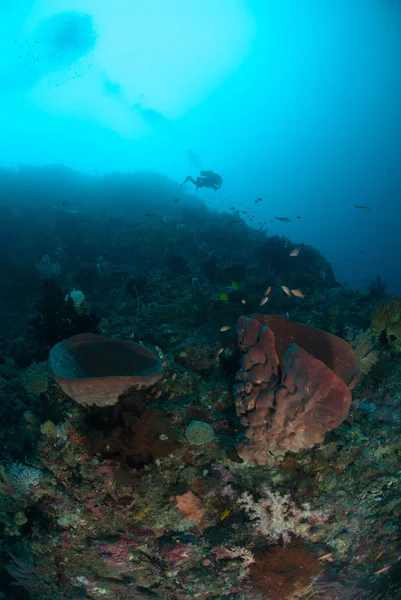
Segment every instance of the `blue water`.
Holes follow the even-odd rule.
[[[377,0],[284,2],[227,0],[215,1],[153,0],[146,3],[121,0],[112,4],[90,0],[80,3],[80,14],[72,1],[31,2],[20,0],[0,7],[1,74],[0,119],[2,138],[0,164],[14,168],[21,164],[62,164],[87,172],[101,174],[116,170],[149,170],[163,173],[179,181],[198,170],[188,153],[190,149],[203,165],[224,175],[224,185],[218,193],[206,192],[200,194],[211,207],[226,211],[232,204],[243,210],[254,209],[257,219],[303,216],[301,220],[269,224],[269,230],[318,247],[330,261],[339,280],[361,288],[378,274],[387,281],[391,292],[400,294],[399,255],[401,129],[399,59],[401,52],[401,6],[396,0]],[[360,212],[354,204],[368,206],[372,212]],[[255,207],[257,196],[265,201]]]

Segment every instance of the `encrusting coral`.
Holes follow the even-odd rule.
[[[373,334],[379,337],[384,334],[388,342],[390,342],[396,350],[401,350],[401,300],[394,298],[376,309],[371,320],[371,327]]]
[[[372,341],[372,333],[369,329],[365,331],[361,330],[352,341],[352,347],[353,347],[358,360],[359,366],[363,375],[367,375],[371,369],[376,363],[378,360],[378,353]]]

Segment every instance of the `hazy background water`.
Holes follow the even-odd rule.
[[[94,175],[117,171],[153,170],[181,182],[188,173],[196,175],[201,166],[221,173],[225,180],[220,192],[197,192],[211,207],[227,211],[231,206],[256,213],[254,223],[267,219],[270,233],[286,234],[295,241],[316,245],[332,263],[338,280],[362,287],[378,273],[388,281],[391,292],[400,294],[401,160],[401,3],[397,0],[218,0],[74,0],[15,0],[0,5],[0,132],[0,167],[59,163]],[[367,205],[372,212],[360,212],[353,205]],[[273,220],[277,216],[292,218],[290,224]]]

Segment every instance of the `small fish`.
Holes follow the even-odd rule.
[[[221,354],[224,350],[224,348],[222,347],[218,349],[216,353],[216,357],[220,356]]]
[[[291,219],[284,217],[276,217],[276,220],[278,220],[286,223],[291,222]]]
[[[270,292],[271,294],[272,287],[270,286],[268,287],[267,287],[264,294],[265,296],[269,296]]]
[[[368,207],[363,205],[354,205],[356,209],[358,209],[362,211],[369,212],[371,212],[371,208]]]
[[[289,287],[284,285],[282,286],[281,286],[283,291],[284,291],[287,296],[291,296],[291,292],[289,288],[287,288]]]
[[[222,521],[229,516],[230,512],[231,512],[230,509],[226,509],[222,514],[220,518],[221,522]]]
[[[148,217],[155,216],[156,213],[152,212],[146,212],[148,213],[143,213],[144,216]]]
[[[177,376],[177,373],[173,373],[171,378],[173,382],[176,378]]]
[[[384,567],[381,569],[373,573],[376,575],[381,574],[387,571],[391,568],[391,565]]]
[[[291,293],[295,296],[299,298],[304,299],[305,296],[304,295],[299,289],[291,289]]]
[[[222,326],[220,329],[221,332],[225,332],[231,329],[231,326],[229,325],[224,325],[226,326]]]
[[[176,197],[173,201],[174,203],[178,203],[179,201],[178,197],[177,199]]]
[[[289,256],[291,257],[295,257],[299,255],[300,251],[300,249],[301,248],[297,247],[291,251]]]
[[[261,202],[264,200],[261,198],[256,198],[258,199],[253,202],[257,203]]]
[[[302,218],[302,216],[298,216],[295,218],[300,219]]]
[[[69,201],[68,199],[64,199],[62,202],[62,203],[63,206],[67,206],[69,202]]]
[[[170,392],[169,396],[168,394],[168,399],[170,399],[170,400],[174,398],[175,394],[175,392]]]
[[[157,352],[161,353],[163,352],[161,348],[157,345],[156,344],[155,348],[157,351]]]
[[[241,303],[245,305],[246,303],[246,299],[242,298],[241,301]]]
[[[319,562],[321,560],[328,560],[332,561],[332,557],[331,559],[333,553],[332,552],[330,553],[325,554],[320,557],[318,557]]]
[[[260,306],[263,306],[268,301],[268,297],[266,295],[265,298],[264,296],[260,302]]]

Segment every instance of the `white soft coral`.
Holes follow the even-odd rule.
[[[238,500],[239,504],[242,505],[252,521],[256,531],[267,538],[269,542],[276,543],[282,540],[284,544],[288,543],[291,538],[291,534],[297,536],[306,537],[309,529],[313,526],[328,519],[326,515],[320,511],[311,510],[310,506],[307,502],[298,508],[288,493],[282,497],[279,492],[274,492],[267,486],[263,486],[262,495],[258,501],[255,501],[252,495],[247,492],[243,493]]]

